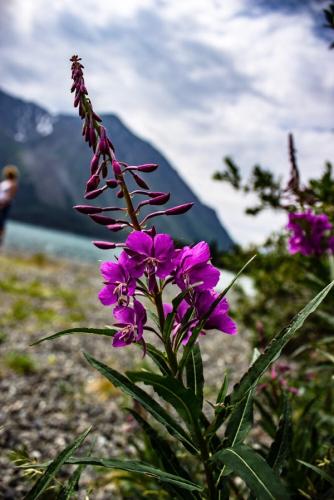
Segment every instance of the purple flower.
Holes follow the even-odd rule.
[[[115,304],[116,302],[120,305],[127,305],[129,302],[129,297],[134,295],[136,287],[136,282],[132,273],[132,267],[127,254],[123,251],[121,254],[117,263],[107,262],[102,263],[101,268],[101,273],[105,280],[106,286],[99,292],[99,298],[103,305],[109,306]]]
[[[289,221],[286,227],[291,233],[289,241],[289,251],[291,254],[300,253],[305,256],[314,255],[321,255],[328,250],[333,250],[332,238],[328,238],[328,232],[332,229],[332,225],[329,220],[328,216],[324,214],[315,215],[310,210],[300,213],[289,213]]]
[[[218,282],[220,274],[218,269],[217,269],[209,263],[210,257],[211,259],[209,245],[203,241],[190,248],[187,246],[178,252],[176,260],[177,265],[175,275],[175,282],[183,291],[192,285],[196,285],[196,290],[206,290],[214,287]]]
[[[184,328],[182,344],[186,345],[193,331],[200,323],[209,312],[213,304],[218,297],[217,293],[211,290],[210,291],[206,290],[195,294],[193,304],[194,308],[194,312],[191,319],[189,319],[187,325],[184,324],[184,319],[189,310],[192,306],[184,300],[179,304],[175,317],[172,332],[173,336],[177,335]],[[216,306],[206,321],[200,334],[205,335],[205,331],[214,329],[219,330],[225,333],[233,335],[237,333],[237,325],[228,315],[229,306],[227,301],[224,297]],[[172,306],[169,304],[164,304],[164,310],[165,316],[172,311]]]
[[[162,279],[166,278],[171,272],[174,266],[173,259],[175,253],[173,239],[167,234],[156,234],[155,237],[140,231],[135,231],[129,235],[126,241],[126,245],[125,250],[130,257],[130,261],[137,273],[137,278],[147,272],[148,277],[152,279],[155,275]]]
[[[224,297],[216,306],[206,321],[204,325],[205,330],[217,329],[225,333],[233,335],[237,333],[237,325],[228,315],[229,305],[226,299]],[[196,294],[194,305],[196,309],[199,320],[203,319],[204,316],[208,314],[213,304],[219,295],[212,290],[207,290]]]
[[[184,322],[184,318],[191,306],[184,300],[182,300],[177,309],[173,325],[172,332],[174,338],[181,330],[182,326],[187,326],[182,324]],[[187,327],[183,335],[182,344],[186,345],[191,335],[194,328],[198,324],[198,320],[195,318],[188,322]],[[172,312],[173,308],[171,304],[165,304],[163,305],[165,317]]]
[[[129,345],[134,342],[138,342],[142,340],[143,332],[143,328],[147,320],[146,311],[142,304],[134,298],[133,307],[128,307],[116,306],[113,312],[115,318],[117,322],[114,326],[121,328],[114,336],[112,345],[115,347],[121,347]]]

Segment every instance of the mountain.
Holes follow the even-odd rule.
[[[21,173],[19,192],[15,201],[11,214],[14,219],[33,224],[92,236],[96,238],[115,239],[115,233],[111,234],[104,228],[95,224],[87,217],[77,213],[72,209],[73,205],[85,203],[83,199],[83,192],[89,169],[90,153],[88,146],[83,142],[81,134],[81,120],[76,116],[62,114],[54,115],[33,103],[29,103],[0,91],[0,166],[9,163],[18,165]],[[159,231],[171,233],[175,238],[187,242],[195,242],[203,239],[209,242],[214,242],[222,249],[229,249],[234,243],[219,221],[214,210],[201,203],[187,185],[159,151],[148,142],[141,139],[131,132],[117,116],[110,114],[102,115],[103,121],[116,147],[118,158],[130,164],[159,163],[159,169],[146,177],[152,190],[172,192],[170,206],[190,201],[196,202],[192,210],[183,216],[156,218],[156,226]]]

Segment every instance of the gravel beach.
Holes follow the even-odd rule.
[[[106,457],[125,456],[129,458],[134,456],[135,450],[127,438],[127,429],[129,425],[126,414],[120,407],[125,405],[125,398],[120,392],[96,373],[85,361],[82,352],[86,351],[116,369],[139,368],[146,363],[136,347],[113,350],[109,339],[82,335],[70,336],[29,348],[31,343],[42,337],[64,329],[79,326],[89,326],[102,327],[111,322],[110,311],[98,303],[97,294],[102,285],[97,264],[75,263],[59,259],[52,260],[40,254],[30,255],[6,251],[0,254],[0,392],[1,396],[0,415],[0,438],[1,458],[0,498],[6,500],[21,499],[32,485],[9,458],[11,452],[25,454],[39,462],[51,459],[83,430],[93,424],[94,455]],[[225,370],[229,372],[231,383],[235,382],[248,364],[250,356],[249,343],[242,332],[233,337],[215,332],[200,339],[206,376],[209,382],[208,400],[216,387],[220,386]],[[108,484],[89,495],[91,499],[105,500],[117,497],[112,484]],[[83,477],[82,484],[88,488],[96,473],[88,471]]]

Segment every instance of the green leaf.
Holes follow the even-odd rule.
[[[280,420],[276,435],[270,449],[267,461],[274,471],[280,474],[284,461],[288,455],[291,447],[292,433],[291,409],[289,401],[286,396],[284,399],[282,416]]]
[[[155,363],[159,368],[163,375],[170,375],[171,371],[168,365],[165,355],[154,346],[152,344],[146,343],[146,348],[147,354]]]
[[[76,489],[83,470],[84,470],[86,466],[84,465],[79,465],[70,477],[66,486],[62,489],[57,497],[57,500],[70,500],[72,497]]]
[[[220,451],[214,455],[213,459],[226,465],[238,476],[242,479],[256,496],[258,500],[286,500],[290,498],[286,489],[279,479],[263,458],[251,449],[243,445],[238,445],[232,448],[227,448]]]
[[[224,379],[221,387],[217,397],[216,404],[220,404],[224,402],[227,392],[229,383],[228,376],[227,372],[225,372]]]
[[[30,345],[33,346],[37,345],[47,340],[52,340],[62,336],[68,335],[76,333],[80,333],[100,335],[104,336],[113,337],[117,330],[109,328],[99,329],[95,328],[77,327],[78,328],[73,328],[61,331],[46,337],[42,338],[35,342]]]
[[[159,462],[165,471],[182,477],[188,480],[192,480],[189,474],[181,464],[172,448],[166,440],[137,412],[135,410],[127,408],[128,411],[139,424],[149,439],[152,450],[154,451]],[[187,493],[183,491],[181,497],[187,498],[194,498],[193,493]],[[195,498],[198,498],[196,494]]]
[[[187,433],[175,420],[168,412],[143,390],[130,381],[128,378],[95,359],[87,353],[84,353],[85,357],[91,366],[95,368],[112,383],[141,404],[155,419],[165,426],[168,431],[173,435],[178,438],[189,451],[196,455],[198,451],[192,442],[191,438]]]
[[[250,391],[245,399],[240,402],[233,410],[229,418],[224,437],[225,437],[224,446],[233,448],[235,446],[242,443],[248,434],[253,424],[253,391]],[[220,474],[220,477],[227,475],[232,471],[224,465]]]
[[[191,352],[186,365],[186,377],[187,387],[193,391],[200,403],[200,410],[203,405],[203,388],[204,384],[203,365],[201,353],[199,345],[195,343],[195,345]]]
[[[229,403],[233,405],[237,403],[245,397],[252,389],[271,364],[273,362],[279,357],[283,348],[288,342],[297,330],[301,327],[308,316],[315,311],[334,285],[334,281],[326,287],[313,299],[294,317],[290,324],[275,336],[271,341],[265,350],[255,361],[241,379],[238,384],[235,385],[232,392],[227,398]]]
[[[247,395],[233,410],[229,418],[225,433],[226,443],[226,447],[233,447],[238,444],[243,442],[247,436],[253,424],[253,391],[249,391]]]
[[[107,459],[92,457],[75,457],[68,460],[67,463],[76,464],[81,464],[99,466],[107,468],[118,469],[141,474],[155,478],[163,482],[169,483],[181,488],[192,491],[202,491],[202,486],[176,475],[168,473],[150,465],[138,461],[111,459]]]
[[[300,463],[310,469],[316,473],[321,476],[321,478],[328,482],[329,483],[333,486],[334,486],[334,478],[326,472],[320,468],[309,463],[305,462],[301,460],[296,460]]]
[[[81,445],[84,441],[89,433],[92,427],[90,427],[81,434],[57,456],[57,458],[48,465],[44,473],[38,480],[33,487],[24,498],[24,500],[36,500],[45,490],[49,484],[53,479],[61,467]]]
[[[138,372],[128,372],[127,375],[133,382],[142,382],[151,386],[152,386],[159,396],[163,398],[167,403],[171,404],[174,408],[188,425],[191,425],[198,420],[200,412],[199,402],[191,391],[183,386],[179,381],[172,377],[159,375],[144,371]]]

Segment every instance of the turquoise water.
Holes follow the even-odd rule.
[[[13,221],[9,221],[7,225],[4,245],[5,249],[11,249],[21,251],[26,251],[36,253],[43,253],[48,255],[72,260],[89,261],[93,261],[109,259],[115,252],[112,250],[98,250],[92,243],[92,238],[72,234],[55,230],[43,228]]]
[[[12,221],[7,224],[5,243],[5,248],[32,253],[43,253],[51,256],[63,258],[71,260],[93,262],[91,261],[107,260],[111,259],[119,251],[107,250],[98,250],[92,243],[92,238],[72,234],[55,230],[48,229]],[[218,291],[223,290],[230,282],[233,278],[233,273],[223,269],[217,288]],[[246,276],[242,276],[238,281],[249,295],[253,295],[254,291],[252,280]]]

